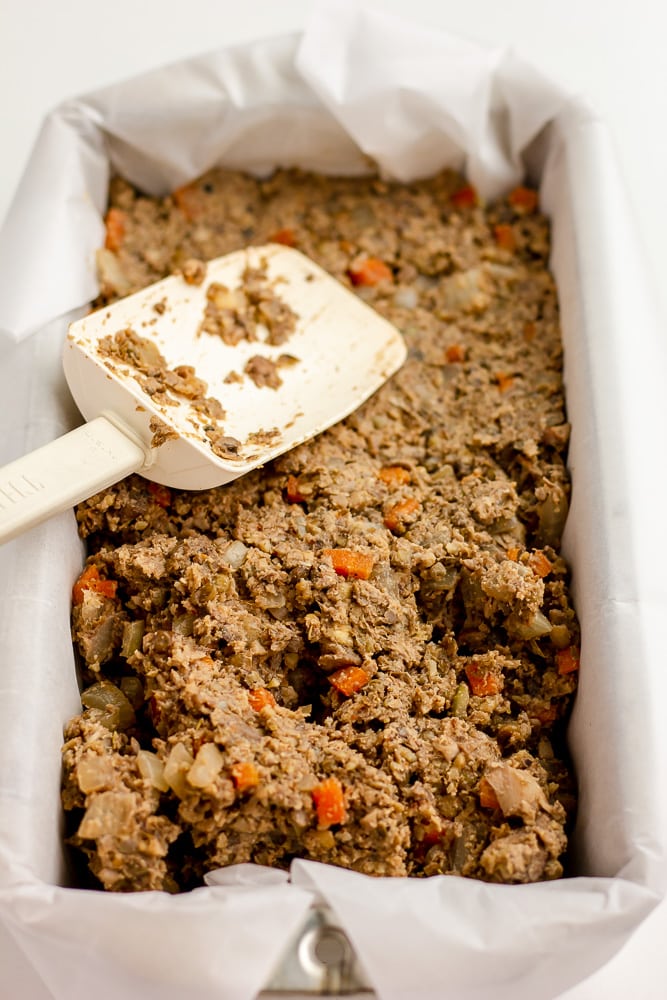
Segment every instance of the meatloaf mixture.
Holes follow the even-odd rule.
[[[403,186],[372,177],[339,179],[282,170],[263,180],[216,169],[164,199],[148,198],[120,179],[112,181],[105,247],[99,252],[100,306],[173,272],[198,273],[197,262],[268,240],[294,244],[400,328],[410,349],[405,366],[357,412],[322,435],[226,487],[197,493],[166,489],[134,475],[79,506],[76,517],[90,555],[73,592],[73,634],[83,673],[82,711],[65,728],[63,794],[70,843],[84,855],[97,884],[112,890],[188,890],[216,867],[245,861],[286,868],[294,857],[310,858],[374,875],[419,876],[448,873],[511,884],[560,877],[576,795],[562,735],[579,665],[579,630],[568,592],[568,569],[558,550],[570,492],[564,461],[569,430],[564,409],[557,296],[548,268],[549,229],[532,190],[520,186],[497,204],[484,206],[473,188],[452,172]]]

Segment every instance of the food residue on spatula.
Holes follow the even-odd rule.
[[[209,441],[214,454],[225,459],[241,459],[242,442],[226,433],[221,423],[227,414],[219,400],[207,395],[208,384],[197,376],[193,367],[186,365],[170,367],[154,341],[140,335],[129,326],[99,340],[98,349],[108,368],[113,369],[113,361],[132,367],[137,384],[160,407],[188,405],[191,410],[191,422]],[[244,340],[250,342],[260,341],[275,346],[283,344],[296,329],[297,315],[276,292],[266,273],[266,263],[257,267],[245,267],[240,286],[231,289],[219,282],[211,282],[206,291],[206,304],[203,319],[198,329],[198,335],[218,336],[227,346],[235,346]],[[242,374],[231,370],[225,380],[230,383],[243,381],[244,374],[259,388],[277,389],[283,384],[277,369],[297,364],[299,359],[289,354],[282,354],[276,359],[256,354],[247,361]],[[182,279],[189,285],[202,285],[206,277],[206,263],[191,258],[181,268]],[[155,418],[151,445],[157,447],[176,434],[168,431],[167,425]],[[167,311],[169,303],[163,298],[154,308],[161,316]]]
[[[183,365],[171,369],[153,341],[139,335],[129,327],[99,339],[98,350],[108,360],[104,363],[113,371],[115,361],[131,366],[136,380],[142,389],[160,407],[170,407],[185,403],[191,408],[196,425],[208,439],[215,454],[226,459],[239,459],[240,441],[227,435],[220,423],[225,417],[225,410],[216,398],[207,396],[207,383],[195,375],[194,367]],[[171,437],[177,437],[175,432],[165,433],[166,424],[155,417],[150,427],[153,432],[152,447],[158,447]]]
[[[206,292],[207,302],[205,313],[199,332],[220,337],[227,345],[234,346],[243,340],[252,341],[263,339],[272,346],[279,346],[287,341],[296,328],[297,316],[291,308],[277,293],[267,277],[266,263],[258,267],[246,267],[242,275],[242,284],[233,290],[219,282],[211,282]],[[265,337],[259,336],[265,330]]]

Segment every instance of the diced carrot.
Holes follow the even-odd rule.
[[[153,482],[149,482],[147,488],[153,499],[158,505],[165,509],[170,506],[172,497],[171,492],[169,488],[161,484]]]
[[[474,186],[470,184],[466,184],[451,195],[451,202],[458,208],[470,208],[475,207],[478,203],[478,195]]]
[[[551,725],[556,719],[558,711],[555,703],[549,703],[534,709],[528,709],[528,715],[530,719],[535,720],[544,726]]]
[[[499,803],[495,791],[487,778],[483,777],[480,779],[479,796],[480,806],[483,808],[493,810],[499,808]]]
[[[405,528],[404,520],[420,508],[420,502],[415,498],[411,497],[407,497],[391,507],[384,516],[383,523],[390,531],[399,531]]]
[[[301,503],[305,501],[306,497],[301,492],[298,478],[293,475],[288,475],[285,490],[285,498],[288,503]]]
[[[508,224],[499,224],[494,227],[494,237],[498,246],[503,249],[513,253],[516,249],[516,241],[514,231],[512,226]]]
[[[515,562],[518,560],[519,552],[519,548],[515,547],[511,547],[506,550],[506,555],[508,559]]]
[[[465,666],[465,672],[473,694],[477,696],[484,696],[497,694],[502,690],[503,684],[502,678],[498,675],[482,668],[474,661]]]
[[[527,321],[524,325],[523,335],[525,340],[529,342],[534,339],[537,331],[537,327],[535,322],[531,321]]]
[[[426,830],[423,835],[419,838],[419,846],[423,849],[427,850],[442,840],[445,834],[445,830],[441,828],[440,829],[433,827],[433,828]]]
[[[347,697],[349,697],[365,686],[369,680],[369,676],[367,672],[361,668],[354,666],[346,666],[337,670],[328,677],[329,681],[334,688]]]
[[[375,560],[375,555],[344,548],[335,549],[325,549],[323,554],[331,559],[335,572],[341,576],[369,580]]]
[[[411,475],[408,469],[401,466],[383,466],[378,473],[379,478],[390,488],[396,488],[402,485],[407,485],[410,481]]]
[[[105,248],[111,251],[115,251],[119,250],[124,240],[126,228],[126,215],[122,210],[112,206],[108,211],[105,220]]]
[[[188,221],[193,221],[204,214],[206,206],[205,195],[199,186],[195,182],[179,187],[172,192],[172,197],[176,204]]]
[[[248,692],[248,700],[251,707],[254,711],[259,712],[266,707],[276,707],[276,702],[274,696],[270,691],[264,688],[252,689]]]
[[[445,351],[445,356],[447,363],[457,363],[465,361],[465,350],[460,344],[452,344],[447,347]]]
[[[514,379],[512,375],[504,372],[498,372],[494,377],[498,387],[501,392],[505,392],[512,386]]]
[[[268,237],[268,242],[278,243],[287,246],[292,247],[296,247],[296,239],[294,231],[290,228],[284,228],[275,232]]]
[[[238,792],[242,792],[257,786],[259,780],[259,776],[256,766],[251,762],[239,762],[231,766],[230,770],[233,782]]]
[[[325,829],[333,825],[345,822],[346,816],[346,810],[343,789],[339,781],[334,777],[323,780],[311,791],[317,814],[319,829]]]
[[[384,261],[370,256],[351,265],[348,270],[348,274],[353,285],[358,286],[374,286],[384,281],[390,281],[393,277],[392,271]]]
[[[80,605],[83,601],[85,591],[91,591],[99,593],[108,598],[115,598],[117,589],[117,582],[115,581],[103,578],[96,566],[91,564],[85,568],[76,581],[73,587],[72,596],[74,605]]]
[[[565,649],[559,650],[556,654],[556,661],[558,673],[564,675],[577,671],[580,665],[580,651],[578,647],[574,646],[570,646]]]
[[[523,186],[519,186],[512,191],[508,197],[509,204],[518,212],[525,214],[534,213],[538,205],[538,193],[533,189]]]
[[[553,568],[551,561],[546,556],[542,550],[535,550],[530,556],[528,561],[531,569],[538,577],[543,578],[549,575]]]

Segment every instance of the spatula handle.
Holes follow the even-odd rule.
[[[53,515],[72,506],[146,465],[146,451],[130,433],[126,433],[107,417],[100,416],[42,447],[10,463],[0,470],[0,544],[7,541]]]

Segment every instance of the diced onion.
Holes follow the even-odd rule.
[[[542,612],[537,611],[528,622],[515,624],[512,630],[519,638],[527,640],[537,638],[549,634],[552,630],[552,625]]]
[[[537,780],[529,772],[517,769],[504,761],[490,766],[485,773],[485,777],[494,792],[501,810],[504,816],[520,816],[527,821],[534,821],[539,809],[549,810],[549,806],[543,791]]]
[[[222,554],[222,561],[235,570],[241,566],[246,556],[248,549],[241,541],[236,540],[231,542],[227,548]]]
[[[210,742],[204,744],[199,750],[193,763],[187,773],[187,780],[189,784],[197,788],[204,788],[212,784],[222,769],[223,757],[215,743]]]
[[[105,248],[101,248],[96,251],[96,263],[101,285],[108,285],[120,296],[126,295],[131,290],[131,285],[130,281],[123,271],[121,266],[115,253]]]
[[[80,758],[76,766],[76,777],[80,789],[85,795],[107,788],[113,783],[114,769],[110,758],[89,751]]]
[[[154,752],[140,749],[137,753],[137,764],[142,777],[158,790],[165,792],[170,788],[165,778],[165,765]]]
[[[193,757],[183,744],[176,743],[172,748],[164,766],[164,779],[175,794],[180,798],[184,798],[189,789],[186,775],[193,763]]]
[[[394,304],[398,307],[409,309],[414,309],[418,302],[418,295],[416,289],[413,287],[399,287],[394,294]]]
[[[103,836],[117,836],[127,831],[135,809],[135,797],[129,792],[105,791],[95,795],[85,813],[78,830],[78,835],[84,839],[97,839]]]

